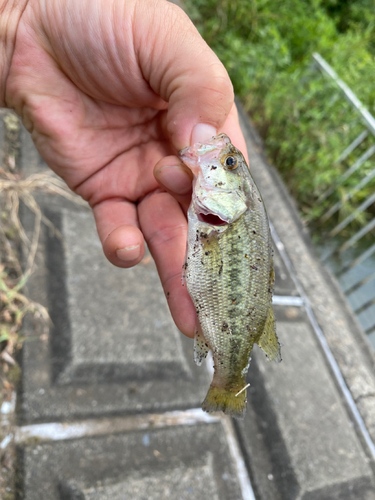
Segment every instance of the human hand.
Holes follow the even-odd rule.
[[[195,310],[185,287],[181,287],[181,271],[185,253],[187,228],[186,213],[191,194],[191,172],[177,159],[176,152],[191,143],[205,140],[220,131],[227,133],[240,151],[246,149],[239,126],[229,77],[218,59],[205,43],[182,10],[164,0],[51,0],[24,0],[23,4],[14,0],[2,0],[9,12],[6,21],[5,56],[1,85],[2,105],[12,108],[21,116],[41,155],[52,169],[63,178],[71,189],[88,201],[93,210],[104,253],[113,264],[120,267],[130,267],[138,263],[144,255],[146,241],[155,260],[172,315],[178,328],[189,337],[194,335]]]

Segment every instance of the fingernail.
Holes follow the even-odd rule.
[[[212,139],[212,137],[217,135],[217,130],[214,126],[207,124],[205,124],[201,123],[194,126],[191,136],[191,145],[192,145],[196,143],[204,143],[211,139]]]
[[[140,254],[140,246],[139,244],[137,245],[129,246],[121,249],[117,249],[116,254],[117,256],[120,260],[129,262],[138,258]]]
[[[190,193],[192,185],[192,179],[183,167],[175,165],[177,166],[164,166],[159,170],[156,173],[158,181],[166,188],[174,193],[182,195]]]

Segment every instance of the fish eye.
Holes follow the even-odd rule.
[[[225,162],[225,166],[230,170],[233,170],[237,168],[238,164],[238,160],[237,157],[230,155],[228,155],[225,159],[224,164]]]

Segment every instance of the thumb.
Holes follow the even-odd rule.
[[[135,31],[135,45],[143,75],[155,92],[168,102],[167,123],[167,130],[173,145],[178,150],[190,145],[193,131],[196,125],[201,124],[198,128],[198,134],[213,135],[221,128],[232,108],[234,100],[233,88],[227,72],[223,65],[201,36],[186,14],[177,5],[162,0],[153,3],[155,9],[153,17],[145,17],[153,20],[148,29],[144,31],[145,13],[141,11],[150,7],[149,2],[139,2],[137,12],[134,18],[135,26],[139,23],[139,29]]]

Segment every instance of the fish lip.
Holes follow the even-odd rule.
[[[229,225],[232,221],[226,217],[211,210],[203,203],[199,199],[195,199],[193,202],[194,209],[197,219],[202,223],[207,224],[211,226],[217,227],[221,227]]]
[[[229,222],[224,220],[217,215],[209,212],[208,213],[198,212],[197,215],[198,220],[203,223],[208,224],[211,226],[216,226],[220,227],[229,224]]]

